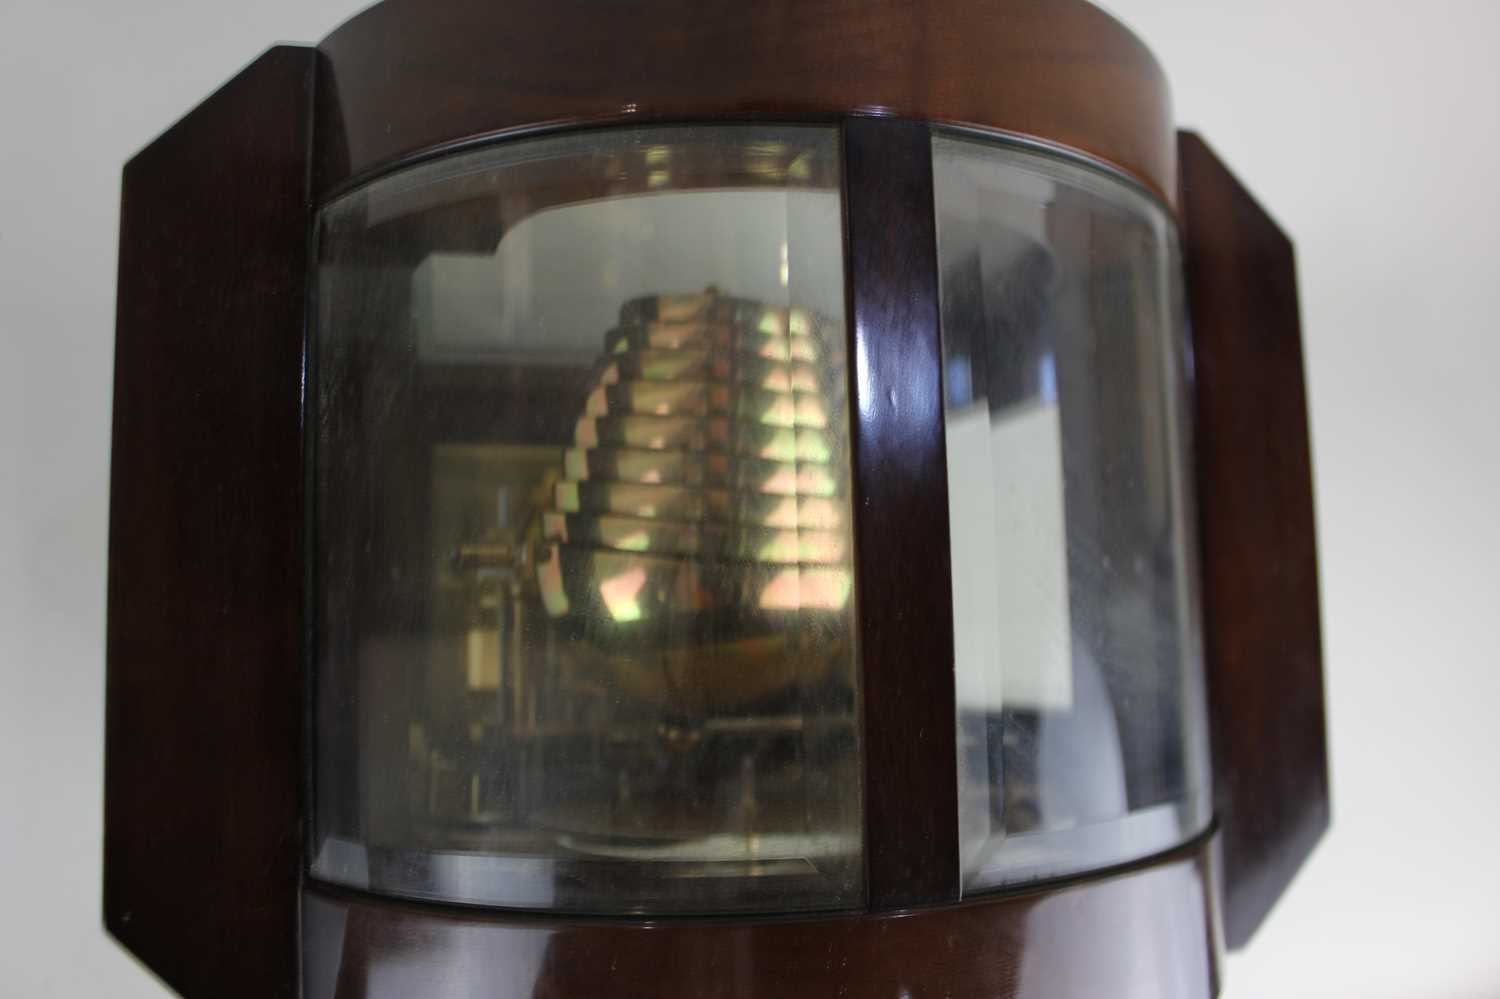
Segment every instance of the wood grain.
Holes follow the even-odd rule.
[[[116,344],[108,588],[104,912],[107,929],[172,987],[187,996],[289,997],[297,988],[302,712],[302,493],[301,381],[309,214],[308,177],[313,49],[274,47],[131,161],[124,171]]]
[[[1116,164],[1170,200],[1175,192],[1175,151],[1168,87],[1151,53],[1123,26],[1086,0],[768,0],[758,3],[657,0],[633,4],[584,0],[386,0],[348,21],[321,42],[315,192],[320,199],[353,177],[452,141],[537,125],[847,114],[895,115],[1004,130],[1070,146]]]
[[[1218,975],[1206,911],[1209,876],[1202,842],[1153,864],[1110,877],[1056,889],[894,915],[751,921],[684,920],[660,922],[509,918],[396,904],[310,886],[305,896],[308,999],[553,999],[621,995],[642,999],[791,999],[939,997],[950,999],[1053,999],[1102,995],[1117,999],[1209,999],[1216,991]]]
[[[1329,825],[1330,815],[1313,490],[1294,251],[1286,236],[1196,134],[1181,136],[1183,237],[1196,371],[1196,458],[1198,471],[1206,665],[1212,726],[1216,810],[1222,825],[1225,933],[1231,949],[1246,944]]]
[[[869,906],[875,911],[958,899],[960,892],[952,597],[931,145],[926,124],[875,119],[849,119],[844,128],[848,288],[852,326],[853,474],[864,732],[866,850]]]

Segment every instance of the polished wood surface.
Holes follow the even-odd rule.
[[[1076,148],[1123,168],[1170,200],[1175,192],[1175,150],[1168,90],[1162,72],[1148,50],[1122,25],[1085,0],[775,0],[761,3],[701,3],[691,0],[599,4],[585,0],[386,0],[350,20],[321,42],[314,192],[320,199],[347,181],[403,157],[464,138],[541,125],[749,117],[861,114],[898,115],[1005,130]]]
[[[847,279],[855,363],[852,376],[855,539],[864,725],[866,840],[869,906],[874,911],[957,899],[960,891],[952,593],[930,129],[922,123],[856,118],[844,123]]]
[[[1198,467],[1206,662],[1215,764],[1216,807],[1223,829],[1225,935],[1231,948],[1245,945],[1330,823],[1312,479],[1294,255],[1290,241],[1199,137],[1185,132],[1181,139],[1183,238],[1197,382],[1196,458]]]
[[[636,999],[735,999],[739,997],[901,999],[1049,999],[1106,996],[1116,999],[1208,999],[1217,991],[1218,973],[1212,939],[1208,868],[1202,842],[1158,863],[1115,876],[1038,893],[982,899],[959,905],[888,915],[766,921],[618,922],[504,918],[410,906],[309,887],[305,894],[305,999],[550,999],[626,995]]]
[[[314,51],[309,48],[274,47],[130,162],[124,172],[117,321],[108,585],[104,912],[107,928],[168,984],[186,996],[292,997],[296,990],[302,769],[302,617],[301,384],[309,203],[307,186]]]

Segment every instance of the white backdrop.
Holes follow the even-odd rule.
[[[1496,0],[1115,0],[1114,10],[1141,33],[1168,69],[1182,121],[1201,130],[1292,233],[1300,252],[1318,496],[1336,827],[1248,951],[1229,960],[1227,999],[1292,996],[1460,999],[1500,996],[1500,724],[1500,666],[1494,622],[1500,614],[1500,402],[1500,275],[1494,245],[1500,222],[1500,63],[1492,54],[1500,17]],[[359,6],[350,0],[0,0],[0,601],[0,992],[17,996],[159,997],[163,990],[101,931],[99,914],[104,588],[112,334],[119,170],[126,158],[276,39],[316,40]]]

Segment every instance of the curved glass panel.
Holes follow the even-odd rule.
[[[842,229],[835,129],[725,127],[603,131],[501,144],[437,159],[385,177],[327,206],[320,219],[317,321],[312,366],[314,774],[311,874],[331,882],[444,901],[595,912],[779,911],[857,906],[863,898],[859,736],[853,623]]]
[[[1210,813],[1187,436],[1186,354],[1174,229],[1159,205],[1112,176],[1075,163],[988,141],[933,135],[953,569],[962,851],[966,890],[1020,883],[1135,859],[1177,845],[1206,827]]]

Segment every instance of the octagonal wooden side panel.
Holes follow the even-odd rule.
[[[1199,137],[1184,132],[1179,151],[1184,252],[1196,371],[1196,454],[1199,488],[1206,664],[1212,728],[1216,809],[1222,828],[1225,937],[1231,949],[1246,944],[1326,830],[1330,817],[1318,582],[1309,430],[1295,264],[1292,242]]]
[[[302,366],[309,207],[308,179],[313,49],[277,46],[266,53],[133,159],[124,170],[116,343],[108,585],[104,912],[109,931],[175,990],[188,997],[293,997],[297,988],[302,702]]]

